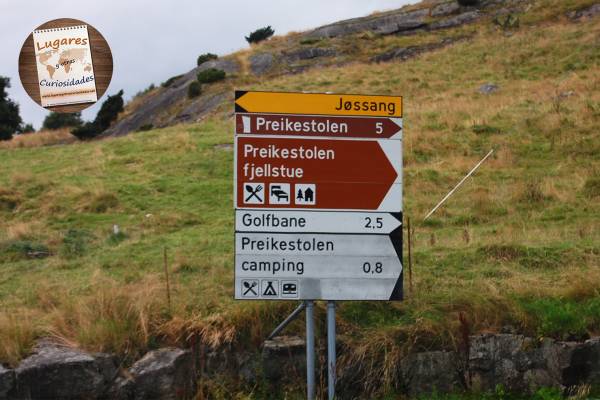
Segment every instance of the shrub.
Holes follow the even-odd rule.
[[[457,0],[460,5],[463,6],[474,6],[478,4],[478,0]]]
[[[123,90],[120,90],[116,95],[110,96],[104,101],[93,122],[88,122],[78,127],[71,131],[72,134],[81,140],[91,139],[105,131],[117,118],[119,113],[124,110]]]
[[[18,132],[20,126],[22,121],[19,112],[19,105],[7,98],[9,97],[5,89],[10,87],[10,78],[0,76],[0,140],[11,140],[14,133]]]
[[[20,132],[18,133],[25,134],[35,132],[35,130],[32,124],[27,124],[20,126],[18,130]]]
[[[197,60],[197,65],[199,66],[202,64],[211,60],[217,59],[219,57],[215,54],[211,53],[204,53],[199,56]]]
[[[183,76],[182,73],[181,75],[177,75],[170,78],[161,84],[161,86],[166,88],[171,86],[174,82]]]
[[[194,81],[189,84],[188,89],[188,93],[187,91],[188,98],[194,98],[198,96],[202,93],[201,86],[200,82],[196,81]]]
[[[226,75],[225,71],[218,69],[213,68],[209,68],[198,73],[197,75],[197,79],[199,83],[211,83],[219,81],[225,79]]]
[[[88,245],[91,241],[93,239],[93,235],[89,231],[78,229],[69,229],[65,234],[63,240],[62,246],[60,250],[61,255],[66,258],[77,257],[83,255],[87,251]]]
[[[589,198],[600,197],[600,178],[593,177],[587,179],[584,185],[583,190],[584,195]]]
[[[81,114],[80,112],[74,113],[66,113],[50,112],[45,118],[43,122],[42,128],[49,130],[55,130],[60,129],[66,127],[78,127],[82,125]]]
[[[273,35],[275,31],[270,27],[272,26],[268,26],[263,28],[258,29],[250,34],[250,35],[245,37],[248,43],[252,44],[253,43],[258,43],[267,39]]]
[[[148,131],[150,130],[154,127],[152,123],[142,124],[138,129],[138,131]]]

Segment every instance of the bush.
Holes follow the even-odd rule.
[[[197,65],[199,66],[202,64],[211,60],[217,59],[219,57],[215,54],[211,53],[204,53],[199,56],[197,60]]]
[[[18,130],[19,133],[21,134],[25,134],[35,132],[35,130],[32,124],[24,124],[26,125],[21,125]]]
[[[189,84],[188,89],[188,93],[187,91],[188,98],[194,98],[198,96],[202,93],[201,86],[200,82],[196,81],[194,81]]]
[[[211,83],[219,81],[225,79],[226,75],[225,71],[218,69],[210,68],[205,70],[198,73],[197,75],[197,79],[199,83]]]
[[[590,178],[588,178],[585,183],[583,188],[583,192],[586,197],[591,198],[600,197],[600,178],[594,177]]]
[[[161,84],[161,86],[166,88],[171,86],[174,82],[183,76],[183,74],[179,75],[177,75],[170,78]]]
[[[478,4],[478,0],[458,0],[458,3],[462,6],[474,6]]]
[[[81,114],[80,112],[74,113],[66,113],[50,112],[45,118],[43,122],[42,128],[49,130],[55,130],[66,127],[78,127],[82,125]]]
[[[268,26],[263,28],[258,29],[250,34],[250,35],[245,37],[248,43],[252,44],[253,43],[258,43],[267,39],[273,35],[275,31],[270,27],[272,26]]]
[[[154,127],[152,123],[148,123],[140,126],[137,131],[148,131],[153,129]]]
[[[116,95],[110,96],[104,101],[97,115],[93,122],[88,122],[72,130],[71,133],[79,139],[82,140],[90,139],[100,134],[107,129],[116,120],[118,115],[124,109],[123,90],[120,90]]]
[[[5,89],[10,87],[10,78],[0,76],[0,140],[11,140],[14,133],[18,132],[20,126],[22,121],[19,112],[19,105],[7,98],[9,97]]]

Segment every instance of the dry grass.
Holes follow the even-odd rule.
[[[51,146],[68,144],[77,142],[77,140],[74,136],[70,134],[70,129],[61,129],[57,130],[49,130],[14,136],[12,140],[8,141],[0,141],[0,149],[30,148],[34,147]]]

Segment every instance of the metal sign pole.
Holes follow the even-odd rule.
[[[335,396],[336,370],[336,337],[335,314],[335,301],[328,301],[327,310],[327,324],[328,328],[327,332],[328,346],[328,399],[333,400]]]
[[[306,340],[307,374],[307,400],[315,400],[315,347],[314,324],[314,301],[309,299],[306,303]]]

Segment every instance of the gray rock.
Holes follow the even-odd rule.
[[[13,370],[4,368],[0,363],[0,399],[7,399],[8,393],[13,389],[15,382],[15,374]]]
[[[440,42],[419,46],[399,47],[378,55],[372,58],[371,61],[376,62],[385,62],[393,60],[400,60],[404,61],[415,57],[425,52],[442,48],[446,46],[466,39],[464,36],[459,38],[445,38]]]
[[[201,96],[197,98],[184,108],[166,121],[167,125],[177,124],[175,123],[194,122],[199,121],[216,108],[226,102],[227,98],[232,97],[231,91],[220,92],[207,96]]]
[[[100,397],[107,387],[105,375],[101,369],[105,361],[98,362],[95,357],[76,349],[61,347],[48,343],[44,343],[36,348],[34,354],[23,360],[15,371],[17,380],[16,393],[16,398],[39,399],[57,398],[64,399],[96,399]]]
[[[414,396],[424,394],[453,392],[463,388],[463,386],[460,376],[459,356],[455,352],[433,351],[428,352],[412,354],[402,360],[400,367],[402,379],[402,385],[406,390],[409,395]]]
[[[431,10],[431,16],[434,17],[444,16],[458,12],[460,10],[460,6],[456,0],[452,0],[447,2],[438,4],[434,6]]]
[[[585,383],[589,378],[591,374],[591,364],[588,349],[584,343],[570,342],[556,342],[550,339],[546,339],[542,346],[542,354],[545,361],[549,375],[562,387],[565,388]]]
[[[284,57],[285,61],[290,62],[296,62],[302,60],[307,60],[316,58],[321,57],[329,57],[337,55],[337,51],[333,48],[320,48],[305,48],[298,50],[290,52],[284,53]]]
[[[566,15],[571,19],[574,20],[578,20],[583,19],[592,18],[598,15],[600,15],[600,2],[589,7],[575,11],[570,12]]]
[[[584,344],[584,348],[587,355],[587,365],[589,370],[588,383],[595,386],[600,385],[600,338],[594,338],[587,340]]]
[[[467,24],[476,21],[481,15],[480,11],[475,10],[473,11],[468,11],[452,17],[442,19],[434,22],[429,25],[429,29],[433,30],[444,29],[457,26]]]
[[[191,351],[174,348],[162,348],[164,349],[155,350],[148,353],[131,367],[130,372],[133,377],[134,383],[134,399],[138,400],[146,399],[167,400],[184,399],[191,398],[195,393],[195,369]]]
[[[482,94],[491,94],[499,90],[499,86],[498,86],[495,84],[491,83],[487,83],[479,87],[478,91]]]
[[[264,342],[261,359],[262,357],[263,370],[265,378],[269,380],[279,380],[286,376],[296,377],[303,376],[305,368],[305,343],[304,339],[294,336],[280,336]]]
[[[173,106],[187,99],[187,89],[189,84],[197,79],[198,72],[211,68],[222,69],[228,74],[232,74],[239,71],[239,65],[234,59],[220,59],[209,61],[189,71],[167,88],[162,88],[156,93],[147,98],[143,103],[129,115],[119,121],[103,133],[99,138],[122,136],[137,130],[144,125],[151,124],[156,127],[162,126],[158,122],[161,117],[165,120],[179,122],[176,117],[167,114],[167,111],[172,109]],[[194,115],[183,117],[180,120],[194,120]],[[203,96],[196,99],[197,102],[202,100]]]
[[[260,53],[254,54],[249,57],[250,67],[252,73],[259,76],[268,73],[273,67],[275,63],[275,57],[270,53]]]
[[[133,379],[119,376],[114,381],[109,388],[104,399],[109,400],[130,400],[134,398],[135,384]]]
[[[425,20],[429,15],[429,9],[426,8],[412,11],[396,10],[371,16],[346,20],[320,27],[305,35],[309,38],[327,38],[347,35],[358,32],[366,31],[370,31],[382,34],[389,34],[407,30],[415,29],[425,25]]]

